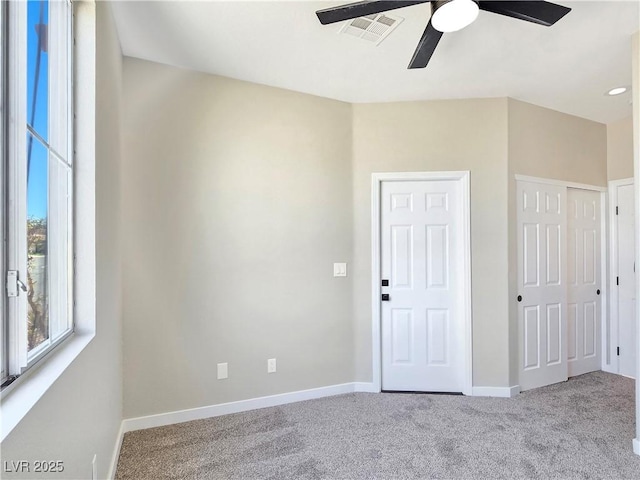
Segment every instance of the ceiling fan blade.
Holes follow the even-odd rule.
[[[443,34],[443,33],[437,30],[432,25],[430,20],[420,40],[408,67],[408,69],[414,69],[426,67],[436,48]]]
[[[486,11],[546,26],[551,26],[572,10],[568,7],[544,1],[525,0],[523,1],[478,1],[479,8]]]
[[[428,2],[428,0],[407,1],[389,0],[383,1],[363,1],[335,7],[319,10],[316,13],[321,24],[324,25],[384,12],[404,7]]]

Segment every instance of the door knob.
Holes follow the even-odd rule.
[[[523,301],[522,300],[522,296],[520,295],[518,295],[517,300],[519,302]]]
[[[600,295],[600,289],[597,289],[597,293],[596,291],[597,295]]]
[[[381,300],[384,301],[389,301],[390,299],[390,298],[389,294],[382,294],[382,296]]]

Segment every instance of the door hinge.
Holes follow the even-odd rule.
[[[619,208],[620,207],[616,206],[616,215],[619,215]]]
[[[25,284],[20,280],[18,275],[18,271],[14,270],[8,270],[6,278],[6,292],[8,297],[18,297],[20,290],[27,293],[27,288]]]
[[[620,354],[620,347],[617,347],[617,356],[621,355]]]
[[[616,277],[616,285],[620,286],[619,285],[619,277]]]

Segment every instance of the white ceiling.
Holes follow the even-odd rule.
[[[314,15],[316,10],[351,1],[236,1],[202,2],[114,2],[113,11],[124,55],[354,103],[489,97],[510,97],[604,123],[608,123],[631,115],[631,93],[610,97],[604,95],[610,88],[631,84],[631,35],[639,29],[639,1],[606,1],[556,2],[574,9],[554,26],[545,27],[481,11],[477,21],[462,31],[444,35],[426,69],[410,70],[406,68],[430,15],[429,3],[392,11],[405,20],[379,45],[338,33],[342,24],[322,26]]]

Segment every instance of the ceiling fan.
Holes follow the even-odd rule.
[[[426,67],[438,44],[444,32],[451,32],[459,30],[471,24],[476,18],[480,10],[486,11],[550,27],[572,10],[567,7],[544,1],[530,0],[510,1],[458,0],[441,0],[439,1],[430,1],[432,15],[409,64],[408,69],[422,68]],[[320,23],[324,25],[380,13],[408,6],[425,3],[430,0],[407,1],[397,0],[385,0],[381,1],[362,1],[316,11]]]

